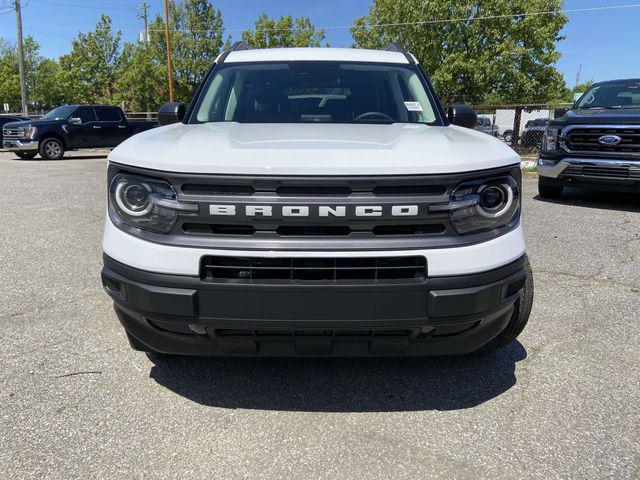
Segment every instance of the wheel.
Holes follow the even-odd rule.
[[[22,159],[29,160],[35,158],[38,152],[15,152],[16,156],[17,156]]]
[[[513,132],[510,130],[506,130],[503,136],[505,142],[507,143],[511,143],[513,138]]]
[[[563,188],[562,186],[552,185],[542,183],[540,179],[538,181],[538,187],[539,195],[543,198],[550,198],[555,199],[560,198],[562,194]]]
[[[50,137],[43,140],[40,145],[39,152],[42,158],[49,160],[57,160],[62,158],[65,152],[64,144],[57,138]]]
[[[525,255],[525,270],[526,276],[524,286],[520,295],[514,306],[514,311],[505,329],[496,337],[487,344],[479,349],[476,353],[485,354],[512,343],[524,329],[528,321],[532,309],[534,294],[534,285],[533,276],[530,264],[527,257]]]

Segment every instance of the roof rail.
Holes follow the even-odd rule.
[[[238,41],[233,44],[229,50],[222,53],[219,57],[217,61],[217,63],[224,63],[224,61],[229,54],[234,51],[250,50],[250,47],[243,41]]]
[[[382,47],[381,51],[388,51],[402,53],[406,58],[410,64],[416,64],[415,58],[411,54],[407,52],[403,46],[396,42],[392,42]]]

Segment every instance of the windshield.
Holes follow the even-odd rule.
[[[417,69],[411,66],[379,64],[328,62],[299,62],[279,63],[227,64],[217,68],[205,87],[192,117],[193,123],[216,122],[266,123],[304,123],[308,122],[327,123],[422,123],[431,124],[436,121],[435,107]]]
[[[63,107],[58,107],[50,111],[41,118],[41,120],[64,120],[68,118],[75,111],[76,107],[72,106],[61,106]]]
[[[589,89],[579,101],[577,105],[577,109],[600,108],[640,108],[640,80],[623,81],[596,85]]]

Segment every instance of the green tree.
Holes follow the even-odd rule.
[[[147,43],[141,42],[134,44],[128,43],[124,45],[121,62],[121,73],[116,83],[117,91],[116,97],[119,103],[124,101],[125,109],[132,111],[156,111],[168,97],[168,90],[166,76],[166,65],[154,59],[152,50]]]
[[[243,31],[242,36],[243,41],[252,48],[306,47],[319,47],[325,37],[324,30],[315,27],[307,17],[300,17],[293,19],[291,15],[281,16],[280,19],[270,18],[263,12],[255,22],[255,28],[252,30],[247,30]]]
[[[568,19],[563,14],[525,15],[529,13],[556,10],[562,8],[563,0],[473,0],[466,2],[452,2],[448,0],[374,0],[368,16],[357,18],[351,29],[356,45],[365,48],[379,48],[390,42],[398,42],[417,57],[433,81],[444,103],[459,101],[480,102],[489,94],[510,103],[537,103],[561,98],[564,88],[564,80],[554,66],[561,55],[556,50],[557,42],[563,38],[559,33]]]
[[[86,33],[79,33],[76,39],[72,40],[72,49],[70,53],[60,58],[60,72],[58,79],[63,87],[67,101],[81,101],[91,103],[114,103],[116,99],[116,83],[120,72],[122,48],[121,43],[121,32],[112,32],[111,20],[109,16],[103,14],[92,32]]]
[[[565,96],[564,101],[574,103],[574,95],[579,94],[585,93],[594,83],[593,79],[587,81],[583,82],[576,85],[572,88],[568,90]]]
[[[172,32],[172,62],[174,77],[174,85],[175,97],[177,101],[189,102],[201,80],[213,63],[225,44],[229,44],[229,37],[224,41],[224,28],[221,11],[214,8],[210,0],[183,0],[178,3],[172,0],[169,3],[170,20],[169,25]],[[158,16],[149,26],[151,40],[150,45],[150,53],[155,63],[163,66],[166,73],[166,49],[164,32],[165,26],[162,18]]]
[[[52,59],[43,58],[38,64],[33,75],[33,88],[30,92],[29,101],[37,110],[49,110],[65,103],[65,93],[62,88],[62,86],[58,81],[60,73],[60,67],[57,61]]]
[[[40,54],[40,45],[33,37],[27,36],[24,40],[25,70],[25,79],[27,88],[29,108],[32,110],[49,109],[59,104],[61,100],[61,90],[56,80],[58,73],[58,64],[55,60],[43,58]],[[8,103],[11,111],[16,112],[21,109],[21,96],[17,49],[15,45],[0,40],[0,104]]]
[[[19,111],[21,107],[20,86],[20,82],[17,63],[17,55],[15,46],[0,39],[0,104],[8,103],[10,107],[10,111],[15,112]]]

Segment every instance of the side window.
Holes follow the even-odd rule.
[[[94,109],[88,107],[79,108],[72,116],[80,118],[83,124],[96,121],[96,115]]]
[[[96,107],[97,116],[98,120],[104,122],[117,122],[121,120],[121,116],[119,108],[109,107]]]

